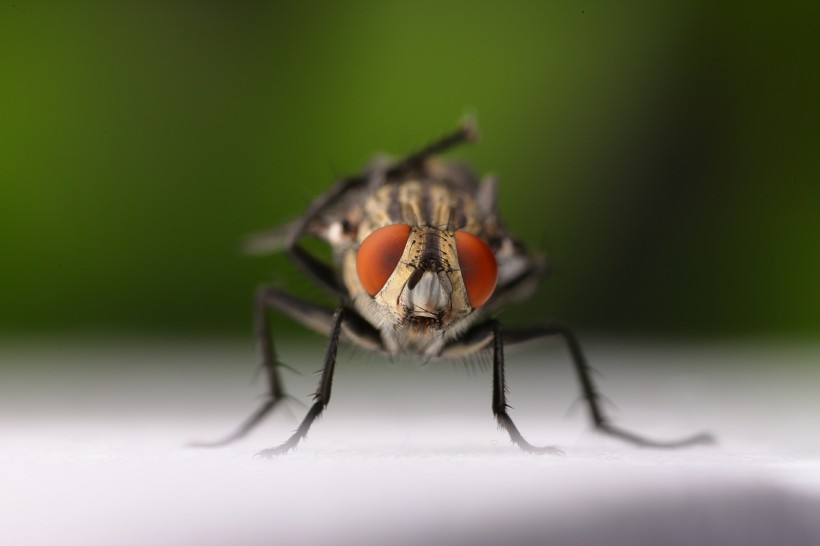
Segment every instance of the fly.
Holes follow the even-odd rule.
[[[427,360],[439,358],[459,359],[483,350],[493,352],[492,410],[499,425],[523,451],[537,453],[561,453],[556,446],[533,446],[523,437],[509,415],[504,374],[504,347],[557,335],[567,344],[593,426],[600,432],[641,446],[678,447],[710,442],[710,435],[700,434],[674,441],[655,441],[613,425],[601,408],[600,398],[579,343],[570,329],[560,325],[542,325],[507,331],[493,314],[506,304],[530,295],[545,272],[544,262],[507,231],[496,212],[496,179],[488,178],[479,182],[468,168],[460,164],[440,160],[437,156],[455,145],[477,139],[475,125],[466,121],[454,132],[397,162],[377,161],[359,175],[341,179],[311,203],[306,212],[288,225],[251,237],[249,245],[251,252],[284,250],[297,267],[314,282],[340,302],[334,310],[303,300],[275,286],[263,285],[256,292],[254,312],[255,328],[268,380],[266,401],[234,432],[219,442],[196,444],[211,446],[227,444],[246,435],[286,397],[267,317],[268,308],[278,310],[304,326],[330,337],[313,403],[296,431],[282,444],[258,453],[267,457],[283,454],[296,447],[329,403],[338,345],[343,338],[364,348],[392,355],[413,354]],[[324,241],[332,248],[332,266],[319,259],[300,246],[301,238],[312,236]]]

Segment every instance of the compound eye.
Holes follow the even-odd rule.
[[[410,233],[410,226],[406,224],[392,224],[373,231],[361,244],[357,253],[356,262],[357,273],[362,284],[367,293],[374,297],[381,290],[401,259]]]
[[[491,250],[485,242],[473,234],[461,231],[455,231],[455,238],[460,270],[470,303],[473,308],[478,308],[486,302],[494,290],[497,279],[497,263]]]

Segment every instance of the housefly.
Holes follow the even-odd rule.
[[[250,238],[250,251],[284,251],[305,275],[339,302],[335,309],[329,309],[291,295],[276,286],[262,285],[255,294],[255,328],[268,380],[268,392],[263,404],[232,434],[220,441],[198,445],[222,445],[243,437],[286,398],[266,311],[276,309],[308,328],[330,337],[315,398],[297,430],[281,445],[259,452],[263,456],[281,455],[296,447],[329,403],[339,340],[390,355],[412,354],[426,359],[459,359],[484,350],[492,353],[492,410],[499,425],[522,450],[535,453],[560,452],[557,447],[532,445],[521,434],[508,413],[504,372],[504,347],[553,336],[561,337],[567,345],[592,424],[601,432],[641,446],[677,447],[709,442],[710,436],[703,434],[668,442],[654,441],[613,425],[604,412],[579,342],[569,329],[560,325],[541,325],[523,329],[504,329],[494,315],[503,305],[531,294],[545,271],[545,262],[509,233],[497,215],[495,178],[479,181],[465,165],[440,160],[437,155],[460,143],[475,140],[478,132],[469,120],[451,134],[396,162],[376,161],[359,175],[341,179],[313,201],[302,216],[284,226]],[[316,237],[332,248],[332,264],[326,263],[302,247],[304,237]]]

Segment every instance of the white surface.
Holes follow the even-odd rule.
[[[185,345],[153,344],[47,346],[43,349],[4,344],[0,353],[0,545],[115,545],[534,544],[665,544],[820,544],[820,455],[817,351],[753,347],[654,347],[593,345],[587,348],[602,391],[619,405],[612,412],[622,426],[657,437],[673,437],[707,429],[719,436],[718,446],[672,451],[639,449],[589,432],[582,407],[566,415],[578,391],[567,360],[558,346],[547,345],[507,358],[513,416],[527,438],[536,443],[557,443],[567,452],[564,457],[524,455],[494,425],[489,405],[490,373],[436,362],[420,369],[410,361],[394,364],[354,351],[341,352],[331,405],[296,452],[274,460],[252,458],[253,452],[285,440],[305,411],[298,403],[274,416],[247,439],[225,448],[210,450],[185,448],[187,440],[215,438],[235,425],[252,410],[263,384],[249,384],[255,358],[252,348],[207,343]],[[312,389],[323,348],[282,348],[283,359],[305,373],[304,378],[285,373],[290,390],[301,399]]]

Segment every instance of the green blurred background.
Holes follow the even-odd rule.
[[[338,175],[356,172],[376,151],[403,154],[451,129],[466,112],[477,116],[482,141],[451,154],[500,177],[500,208],[513,232],[550,255],[558,270],[534,299],[503,314],[508,322],[557,317],[587,332],[615,335],[699,338],[820,339],[820,4],[813,2],[748,3],[744,2],[232,2],[17,2],[0,3],[0,334],[10,336],[138,333],[165,336],[249,336],[252,289],[260,282],[279,282],[308,297],[322,299],[282,257],[245,257],[238,252],[241,235],[293,218]]]

